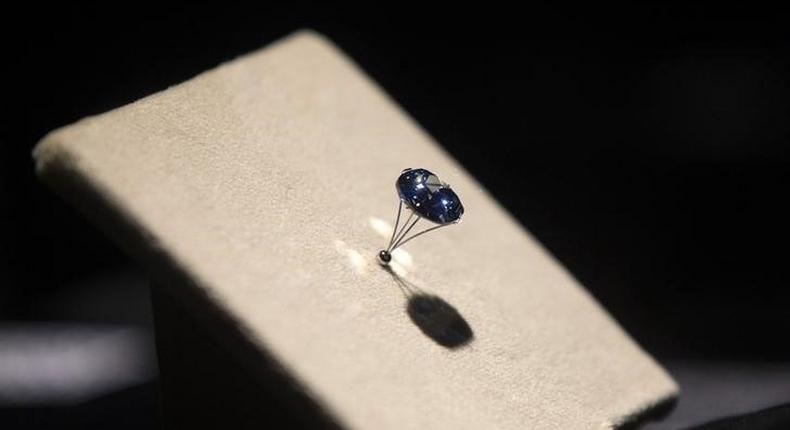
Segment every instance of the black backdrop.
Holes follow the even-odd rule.
[[[285,5],[212,5],[147,9],[135,4],[6,13],[3,33],[4,83],[0,137],[0,232],[0,311],[5,319],[26,320],[37,297],[89,273],[126,264],[126,257],[69,207],[35,180],[30,152],[35,142],[51,129],[118,106],[167,87],[303,27],[315,28],[336,42],[457,158],[584,284],[643,346],[660,358],[675,356],[778,361],[790,358],[788,256],[788,148],[790,137],[790,41],[787,15],[750,6],[614,6],[607,8],[535,5],[509,10],[496,5],[430,7],[407,3],[364,6],[289,3]]]

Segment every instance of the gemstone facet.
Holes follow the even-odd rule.
[[[405,169],[396,181],[396,188],[401,199],[408,206],[417,214],[426,219],[438,224],[447,224],[459,221],[464,211],[460,199],[452,189],[431,172],[425,169]]]

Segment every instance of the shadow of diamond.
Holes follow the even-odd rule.
[[[470,342],[473,338],[473,332],[469,324],[454,307],[439,297],[425,294],[418,294],[410,297],[407,304],[407,313],[416,326],[427,336],[442,346],[449,348],[458,348]]]
[[[474,337],[472,328],[461,314],[451,305],[443,299],[435,295],[425,293],[422,289],[407,280],[398,274],[389,266],[382,267],[391,275],[407,299],[406,311],[413,323],[428,337],[441,346],[452,349],[461,347],[472,341]]]

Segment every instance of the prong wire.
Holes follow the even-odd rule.
[[[407,239],[403,240],[402,236],[399,241],[388,251],[391,252],[395,249],[416,238],[417,237],[429,232],[446,226],[451,224],[441,224],[443,225],[438,225],[427,229],[415,234]]]
[[[409,232],[416,224],[421,218],[422,217],[418,216],[417,217],[411,224],[403,233],[398,235],[399,236],[395,243],[389,247],[387,251],[391,252],[399,246],[400,246],[401,242],[404,238]],[[408,225],[408,220],[407,222],[404,226]]]
[[[399,198],[399,205],[396,220],[393,228],[393,232],[390,241],[389,240],[388,249],[393,244],[398,228],[403,206],[403,200]]]
[[[400,228],[395,236],[393,241],[388,245],[387,250],[389,251],[392,247],[399,239],[404,231],[407,227],[415,214],[414,211],[410,210],[410,214],[406,219],[404,224]]]
[[[399,199],[399,205],[393,232],[387,248],[385,252],[389,253],[408,242],[422,235],[450,224],[444,224],[431,227],[426,229],[407,238],[406,237],[408,234],[422,217],[418,216],[412,223],[412,219],[415,215],[415,213],[410,207],[410,213],[401,227],[400,225],[400,221],[402,214],[404,203],[402,199]]]

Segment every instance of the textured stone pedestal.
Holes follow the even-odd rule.
[[[50,133],[35,150],[37,169],[42,178],[74,203],[144,264],[154,280],[165,408],[176,413],[178,423],[229,423],[259,427],[269,420],[292,419],[297,423],[327,423],[353,429],[581,429],[614,427],[676,396],[676,386],[669,376],[641,350],[577,282],[476,181],[346,57],[320,35],[300,33],[137,102]],[[466,207],[463,222],[415,240],[394,253],[391,272],[376,263],[376,254],[387,243],[398,203],[393,182],[405,167],[427,167],[453,186]]]

